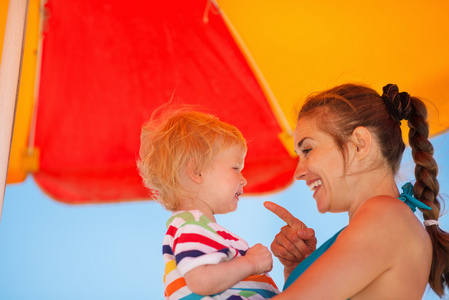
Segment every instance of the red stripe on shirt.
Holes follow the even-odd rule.
[[[226,246],[204,236],[199,234],[191,233],[184,233],[174,240],[173,245],[173,250],[174,254],[176,252],[176,248],[178,243],[189,243],[191,242],[204,244],[218,250],[225,248],[227,248]]]
[[[224,231],[217,231],[217,235],[218,234],[223,237],[223,238],[227,240],[231,240],[238,241],[239,239],[228,233]]]
[[[166,233],[166,235],[169,235],[173,237],[176,235],[178,228],[174,227],[175,226],[170,225]]]

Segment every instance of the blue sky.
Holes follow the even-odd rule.
[[[165,223],[170,214],[153,201],[148,201],[95,205],[70,206],[50,199],[36,186],[31,176],[23,184],[7,185],[0,228],[0,300],[115,300],[164,299],[162,281],[163,267],[161,245],[165,230]],[[259,197],[243,197],[236,212],[217,216],[217,222],[244,238],[252,245],[260,242],[268,247],[283,223],[263,207],[263,202],[269,200],[284,206],[309,226],[316,230],[319,243],[323,242],[346,224],[348,219],[346,214],[317,214],[315,203],[304,183],[300,182],[281,192]],[[446,199],[449,192],[449,139],[444,134],[432,140],[436,151],[435,156],[439,164],[441,192]],[[407,150],[397,181],[399,186],[413,178],[413,163]],[[282,265],[276,260],[271,274],[278,286],[283,287]],[[449,231],[449,216],[441,218],[443,229]],[[439,299],[432,292],[427,292],[423,300]]]

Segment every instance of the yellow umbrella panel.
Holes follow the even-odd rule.
[[[381,92],[383,86],[389,83],[397,84],[400,90],[427,101],[430,113],[431,135],[445,131],[449,125],[449,88],[449,20],[447,16],[449,9],[449,2],[445,1],[424,2],[420,1],[293,1],[289,0],[273,1],[250,1],[217,0],[219,7],[235,31],[263,77],[262,81],[267,83],[276,101],[293,128],[294,122],[292,107],[299,104],[310,93],[348,82],[364,83]]]

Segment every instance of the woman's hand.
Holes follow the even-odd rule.
[[[301,262],[316,249],[317,240],[313,229],[309,228],[302,222],[296,218],[284,208],[272,202],[268,201],[264,203],[265,207],[287,223],[275,237],[275,238],[271,245],[271,250],[274,254],[284,266],[284,275],[286,279],[300,262]]]

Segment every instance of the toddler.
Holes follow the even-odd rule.
[[[268,299],[279,293],[274,281],[267,273],[272,269],[272,254],[266,247],[260,244],[249,247],[246,241],[216,223],[214,214],[223,214],[235,211],[247,181],[242,174],[247,149],[246,142],[240,131],[234,126],[226,123],[211,115],[191,110],[183,109],[164,113],[160,118],[152,118],[142,129],[140,155],[138,166],[141,175],[146,186],[154,192],[155,199],[166,209],[173,212],[167,223],[167,230],[163,243],[163,256],[165,264],[164,284],[165,290],[165,299],[227,299],[231,300],[248,299]]]

